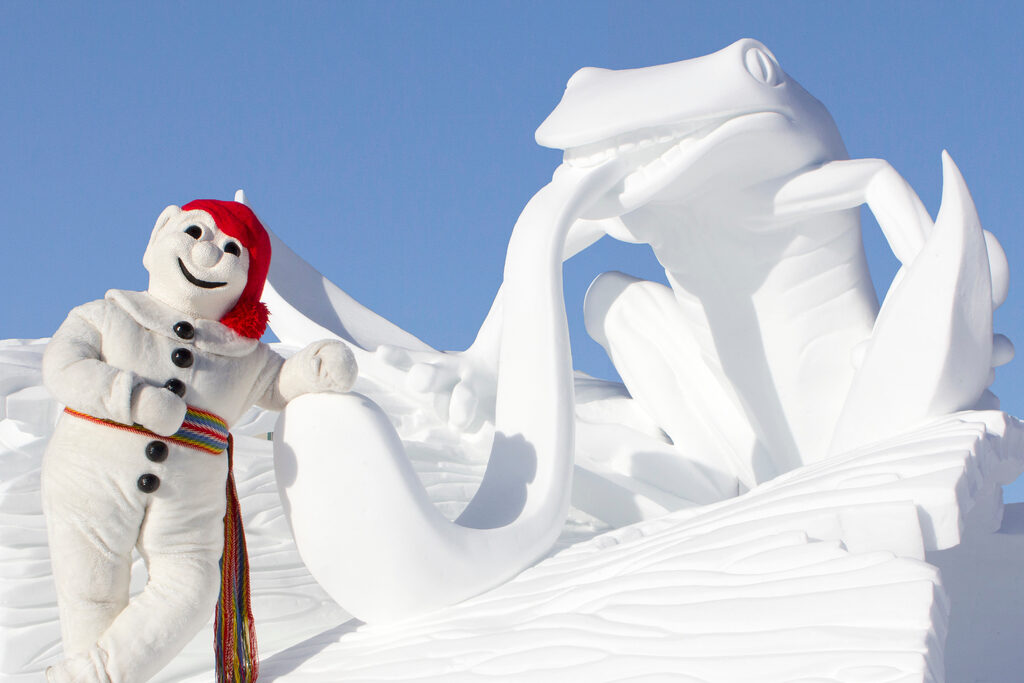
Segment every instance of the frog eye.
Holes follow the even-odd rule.
[[[781,69],[770,54],[758,47],[752,47],[744,54],[744,61],[747,71],[757,80],[765,85],[774,86],[781,83]]]
[[[228,242],[224,247],[223,252],[231,254],[237,257],[240,256],[240,248],[238,244],[234,242]]]
[[[188,235],[197,240],[202,237],[203,231],[201,227],[197,225],[190,225],[183,231]]]

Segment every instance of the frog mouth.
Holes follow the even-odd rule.
[[[226,285],[226,282],[217,282],[205,281],[197,278],[189,272],[180,258],[178,258],[178,263],[182,273],[189,282],[198,287],[208,289],[218,288]]]

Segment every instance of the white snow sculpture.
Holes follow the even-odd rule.
[[[363,618],[388,618],[439,606],[479,592],[515,574],[545,551],[554,537],[569,480],[573,418],[567,403],[543,404],[530,393],[555,377],[551,397],[571,397],[558,262],[604,236],[652,245],[672,288],[610,272],[593,282],[584,308],[588,332],[605,347],[637,405],[667,435],[678,458],[726,475],[703,488],[727,491],[730,476],[742,492],[805,464],[891,437],[932,419],[974,407],[992,407],[992,365],[1009,361],[1013,346],[992,334],[992,311],[1006,296],[1006,261],[995,237],[982,230],[962,177],[945,153],[943,205],[935,225],[908,184],[884,160],[850,160],[827,109],[787,76],[764,45],[747,38],[711,55],[668,65],[622,71],[584,68],[571,77],[562,101],[537,131],[537,141],[566,151],[552,183],[533,199],[513,231],[502,289],[473,346],[463,355],[439,359],[418,341],[404,352],[411,380],[436,393],[452,392],[446,407],[465,425],[497,395],[495,446],[487,477],[459,522],[450,525],[427,503],[387,418],[370,403],[342,397],[309,397],[288,410],[277,433],[284,456],[279,473],[299,548],[314,574],[341,604]],[[862,247],[857,206],[868,203],[902,266],[880,312]],[[571,192],[587,171],[597,171],[611,189],[598,195],[593,186],[579,186],[582,214],[541,208],[541,198]],[[332,515],[345,520],[368,514],[375,531],[323,524],[325,495]],[[337,456],[336,442],[361,453],[356,466]],[[339,297],[326,287],[308,313]],[[348,336],[349,328],[336,308],[326,316]],[[285,305],[286,314],[308,328],[308,317]],[[383,575],[380,591],[366,588]],[[558,239],[539,241],[545,230]]]
[[[564,168],[528,203],[513,231],[506,258],[503,335],[497,387],[495,434],[487,469],[477,494],[453,524],[431,504],[386,413],[361,394],[318,396],[284,411],[275,432],[276,472],[297,545],[310,572],[338,603],[362,620],[375,621],[397,618],[451,604],[509,580],[548,551],[560,533],[569,505],[574,450],[573,378],[562,290],[561,256],[566,233],[584,210],[622,177],[622,166],[613,163],[587,170]]]
[[[570,79],[562,101],[536,132],[540,144],[565,149],[565,164],[584,168],[608,158],[622,159],[633,171],[589,217],[604,220],[579,223],[574,240],[580,245],[604,235],[651,245],[672,288],[614,273],[599,277],[591,287],[585,309],[588,332],[606,348],[628,389],[677,444],[720,454],[748,488],[806,463],[902,432],[918,422],[975,406],[991,381],[992,309],[1005,299],[1006,263],[995,237],[982,231],[966,187],[950,157],[943,155],[944,201],[936,227],[915,193],[884,160],[851,160],[825,107],[787,76],[764,45],[747,38],[708,56],[673,64],[623,71],[583,68]],[[902,267],[880,313],[864,256],[856,206],[867,202]]]

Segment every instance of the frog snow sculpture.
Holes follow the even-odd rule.
[[[584,305],[588,333],[604,346],[630,392],[682,450],[718,454],[747,489],[801,465],[896,434],[924,420],[975,407],[998,405],[987,390],[994,367],[1013,357],[1009,339],[992,333],[992,311],[1007,297],[1007,261],[996,238],[982,229],[964,181],[948,154],[943,154],[944,191],[939,216],[934,223],[914,191],[884,159],[850,159],[828,110],[784,72],[771,52],[757,40],[743,39],[718,52],[682,62],[631,70],[581,69],[569,81],[561,102],[535,133],[539,143],[564,150],[564,165],[583,169],[617,158],[630,172],[569,234],[575,250],[603,236],[650,245],[666,273],[669,287],[612,272],[593,282]],[[862,245],[858,206],[868,204],[901,266],[880,311]]]
[[[307,392],[349,390],[357,370],[351,351],[339,341],[313,343],[286,361],[259,340],[267,324],[267,308],[259,301],[270,262],[270,240],[253,212],[242,203],[199,199],[182,207],[170,206],[159,215],[142,262],[150,274],[147,292],[110,290],[103,299],[75,308],[50,341],[43,360],[44,383],[66,407],[43,459],[42,490],[66,659],[47,671],[48,680],[60,683],[139,683],[159,671],[208,620],[221,592],[217,636],[223,657],[217,664],[236,681],[254,680],[256,668],[253,633],[235,629],[236,615],[251,626],[244,561],[244,545],[230,471],[229,428],[254,404],[281,410],[290,399]],[[129,599],[131,553],[137,547],[147,564],[148,582],[141,593]],[[229,589],[241,592],[238,605],[230,605]],[[232,646],[241,646],[242,658],[235,657]]]
[[[992,331],[992,312],[1007,295],[1007,262],[997,240],[982,229],[966,186],[950,156],[943,154],[944,202],[935,222],[904,179],[884,159],[851,159],[826,108],[786,74],[764,44],[746,38],[710,55],[672,64],[620,71],[584,68],[571,77],[562,101],[537,131],[538,143],[565,150],[564,161],[522,212],[510,239],[502,288],[472,347],[462,354],[437,354],[406,338],[388,350],[434,393],[449,416],[485,412],[496,432],[485,479],[461,517],[451,523],[432,507],[382,410],[354,396],[302,399],[285,412],[275,434],[279,481],[299,550],[314,576],[337,602],[364,621],[388,620],[456,602],[499,584],[542,556],[558,533],[568,504],[577,427],[559,264],[604,235],[653,247],[670,287],[610,272],[593,283],[584,306],[588,332],[605,347],[636,404],[652,419],[671,455],[724,475],[719,499],[744,492],[787,471],[876,442],[953,412],[996,405],[989,387],[993,367],[1011,360],[1012,344]],[[296,340],[330,326],[342,337],[364,326],[368,340],[399,334],[355,308],[340,289],[325,296],[321,277],[308,292],[294,292]],[[868,204],[902,267],[880,308],[870,279],[859,224],[859,205]],[[331,495],[338,515],[369,509],[373,525],[339,528],[321,523],[317,501]],[[337,457],[335,445],[343,436],[356,439],[367,456],[356,466]],[[640,472],[647,445],[633,451]]]

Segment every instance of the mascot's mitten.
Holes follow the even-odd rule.
[[[279,385],[282,396],[288,401],[304,393],[321,392],[346,392],[350,390],[357,376],[357,365],[352,351],[342,342],[325,340],[312,343],[287,360],[282,368]]]
[[[185,418],[188,406],[182,398],[162,387],[142,385],[132,392],[131,407],[132,424],[138,424],[161,436],[170,436],[177,432]]]
[[[50,341],[43,359],[44,383],[66,407],[43,458],[42,489],[66,660],[47,670],[48,681],[83,683],[139,683],[159,671],[207,621],[216,604],[218,679],[241,683],[254,680],[258,671],[240,514],[230,472],[230,428],[253,403],[275,411],[303,392],[348,390],[358,372],[351,351],[340,342],[317,342],[286,361],[259,340],[267,325],[267,310],[260,300],[270,261],[270,238],[252,211],[241,203],[199,199],[182,207],[169,206],[158,219],[142,261],[151,276],[146,292],[110,290],[104,298],[75,308]],[[130,555],[136,546],[146,562],[149,578],[143,591],[129,600]]]

